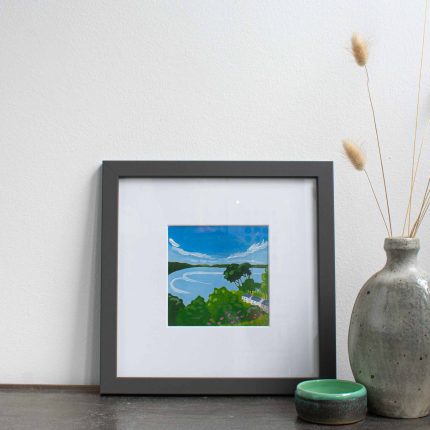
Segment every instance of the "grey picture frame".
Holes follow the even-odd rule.
[[[259,378],[159,378],[119,378],[116,371],[117,343],[117,278],[118,244],[118,192],[120,178],[255,178],[312,178],[316,180],[317,188],[317,248],[318,257],[317,272],[318,290],[319,378],[336,378],[335,279],[333,168],[333,163],[328,161],[104,161],[102,169],[102,221],[101,306],[100,365],[100,393],[122,395],[126,394],[159,395],[292,395],[297,384],[306,378]]]

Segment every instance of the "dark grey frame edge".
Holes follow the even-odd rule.
[[[117,334],[117,262],[118,238],[117,234],[118,216],[118,186],[120,178],[131,177],[243,177],[315,178],[317,183],[318,284],[319,358],[320,378],[336,378],[335,281],[334,228],[333,162],[327,161],[140,161],[103,161],[102,196],[102,260],[101,267],[102,277],[100,355],[100,394],[190,395],[282,395],[293,394],[296,384],[306,378],[122,378],[116,378]]]

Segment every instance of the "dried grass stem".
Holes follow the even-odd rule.
[[[373,121],[376,137],[378,149],[381,170],[383,181],[385,196],[386,203],[388,216],[389,230],[389,237],[392,237],[392,228],[391,215],[389,203],[387,186],[386,182],[384,166],[383,162],[381,146],[380,142],[378,129],[376,119],[375,111],[373,103],[369,84],[370,80],[369,74],[367,66],[364,65],[367,79],[366,84],[367,82],[367,90],[370,104],[372,112]]]
[[[418,169],[418,163],[415,167],[416,143],[419,115],[420,98],[421,90],[422,74],[424,53],[425,41],[427,22],[428,0],[426,0],[425,6],[424,21],[422,37],[421,50],[420,66],[419,71],[418,86],[416,108],[415,127],[414,131],[413,148],[413,152],[411,174],[411,179],[408,206],[406,212],[406,216],[408,220],[408,235],[411,236],[411,220],[412,204],[413,194],[415,182],[416,172]],[[404,234],[404,228],[402,234]],[[419,215],[417,219],[418,222]]]

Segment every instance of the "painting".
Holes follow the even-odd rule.
[[[197,326],[214,327],[237,326],[269,326],[269,249],[268,226],[227,226],[223,226],[168,226],[168,326]]]

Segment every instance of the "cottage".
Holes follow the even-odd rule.
[[[242,301],[251,305],[260,307],[264,312],[268,313],[269,311],[269,300],[266,300],[260,297],[254,296],[250,294],[245,294],[243,295],[242,296]]]

